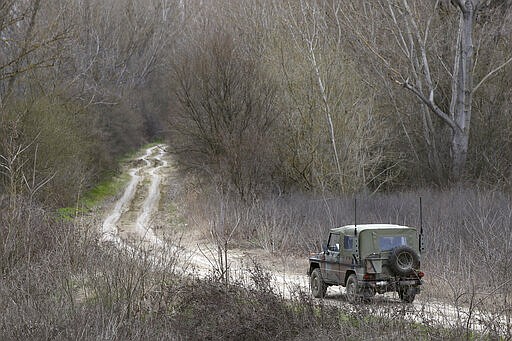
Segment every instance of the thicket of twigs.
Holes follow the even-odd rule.
[[[470,320],[481,318],[496,322],[494,328],[510,330],[510,325],[495,316],[505,317],[511,314],[510,304],[512,293],[510,289],[512,238],[510,231],[512,212],[509,195],[496,191],[460,188],[444,191],[428,190],[368,196],[348,197],[317,197],[302,195],[293,195],[274,197],[250,203],[241,204],[239,200],[216,194],[194,199],[187,212],[192,222],[206,230],[211,230],[220,246],[229,241],[228,247],[252,247],[266,249],[274,258],[285,259],[287,254],[306,258],[310,252],[319,251],[330,228],[354,223],[355,214],[354,207],[357,202],[357,223],[389,223],[413,226],[419,230],[423,226],[426,250],[422,256],[422,267],[426,273],[424,293],[420,296],[425,302],[433,300],[457,308],[469,308],[471,312],[485,310],[484,317],[460,313]],[[422,223],[420,219],[420,196],[422,200]]]
[[[29,222],[28,216],[19,216],[8,222],[2,216],[2,227],[7,223],[40,225],[47,233],[31,228],[24,234],[10,239],[11,244],[24,245],[25,250],[18,249],[16,258],[2,256],[2,279],[0,283],[0,336],[1,340],[38,339],[114,340],[175,339],[250,340],[273,339],[307,340],[314,338],[322,340],[384,338],[403,339],[485,338],[500,335],[510,339],[510,325],[498,323],[491,312],[479,317],[480,332],[471,331],[466,315],[456,316],[440,307],[438,311],[410,314],[410,306],[390,300],[377,304],[347,305],[338,306],[336,302],[345,300],[341,296],[332,302],[312,300],[308,293],[296,290],[285,299],[271,281],[272,276],[256,263],[248,269],[249,275],[231,280],[228,284],[217,277],[205,278],[183,277],[175,263],[181,259],[178,251],[163,265],[155,266],[154,259],[146,254],[123,251],[111,245],[99,244],[93,225],[48,221]],[[2,243],[6,245],[5,232],[10,232],[2,229]]]

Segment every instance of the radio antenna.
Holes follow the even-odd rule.
[[[358,198],[354,197],[354,229],[355,227],[354,231],[354,235],[358,236],[357,235],[357,199]]]
[[[422,208],[422,199],[423,198],[419,197],[420,215],[420,225],[419,242],[419,248],[420,252],[422,252],[424,251],[424,247],[423,242],[424,244],[423,237],[423,227]]]
[[[422,210],[422,197],[419,197],[420,214],[420,235],[424,234],[423,233],[423,227]]]

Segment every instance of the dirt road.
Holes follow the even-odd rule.
[[[143,252],[151,257],[155,263],[165,262],[170,257],[180,256],[180,271],[187,275],[204,277],[213,273],[217,265],[214,255],[204,250],[215,250],[215,245],[201,237],[194,241],[194,233],[188,233],[188,241],[184,244],[177,244],[165,237],[173,228],[166,218],[166,205],[162,204],[162,189],[170,187],[175,176],[172,165],[164,145],[158,145],[146,149],[144,155],[134,160],[127,171],[131,178],[123,193],[113,205],[104,219],[101,228],[102,241],[132,252]],[[480,321],[487,317],[484,312],[470,311],[465,308],[451,306],[444,303],[434,303],[427,297],[420,297],[415,304],[405,305],[400,302],[396,294],[378,295],[368,308],[377,314],[381,314],[382,310],[391,307],[412,320],[422,322],[427,319],[446,326],[466,327],[478,330],[485,330],[489,325]],[[279,266],[272,266],[270,260],[275,258],[257,250],[229,250],[228,264],[230,275],[239,279],[248,276],[247,264],[252,264],[251,258],[255,258],[272,273],[274,288],[286,298],[298,291],[309,292],[309,279],[306,275],[307,260],[286,261],[278,262]],[[330,287],[324,303],[338,305],[348,305],[345,299],[343,287]],[[491,316],[495,321],[495,325],[510,336],[510,317],[500,316]]]

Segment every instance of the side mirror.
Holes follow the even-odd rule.
[[[327,243],[323,243],[322,246],[322,251],[324,252],[328,252]]]

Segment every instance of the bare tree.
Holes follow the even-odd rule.
[[[483,83],[511,62],[511,57],[488,72],[476,85],[473,84],[475,47],[474,39],[476,18],[479,14],[488,9],[489,1],[475,0],[462,0],[452,1],[450,5],[438,0],[434,2],[417,2],[411,3],[407,0],[380,0],[373,2],[366,1],[351,5],[351,11],[344,12],[349,29],[363,48],[380,61],[380,66],[386,68],[390,77],[396,82],[414,94],[428,110],[421,112],[424,130],[424,139],[429,147],[430,159],[434,169],[440,169],[435,142],[435,126],[431,114],[441,120],[450,131],[450,152],[451,158],[450,175],[452,180],[457,181],[461,179],[465,167],[468,151],[473,100],[474,93]],[[450,84],[449,104],[443,103],[440,87],[444,77],[447,77]],[[454,40],[448,42],[451,56],[443,55],[440,37],[443,33]],[[368,15],[369,19],[382,25],[387,30],[378,30],[375,26],[365,27],[366,19],[362,20],[362,15]],[[454,14],[459,18],[457,22],[452,21]],[[398,53],[403,57],[402,61],[397,57]],[[442,3],[449,7],[440,8]]]
[[[225,185],[225,189],[234,190],[244,199],[249,199],[260,189],[271,185],[276,166],[271,145],[272,138],[275,133],[275,123],[279,116],[275,98],[275,89],[272,83],[260,69],[257,61],[241,53],[233,37],[221,27],[215,25],[200,45],[187,47],[176,58],[176,64],[174,68],[176,85],[176,104],[171,113],[169,122],[172,133],[170,137],[172,147],[184,169]]]
[[[343,188],[342,172],[339,155],[337,148],[336,134],[333,122],[330,95],[326,87],[325,80],[326,76],[320,65],[319,58],[321,58],[319,50],[321,47],[321,37],[325,32],[325,22],[322,17],[322,7],[317,6],[316,2],[300,1],[299,4],[300,9],[298,17],[294,16],[290,3],[290,18],[292,30],[292,35],[296,43],[300,46],[304,45],[303,47],[313,70],[316,80],[323,107],[328,128],[333,155],[339,179],[339,186]],[[339,38],[337,40],[336,49],[340,49]],[[337,5],[335,11],[340,10]]]
[[[278,50],[280,72],[284,75],[283,96],[285,103],[290,109],[287,122],[290,138],[291,154],[288,173],[299,183],[304,183],[307,188],[315,188],[327,192],[334,191],[348,193],[372,186],[386,177],[377,178],[385,162],[384,149],[388,136],[385,124],[378,119],[379,114],[374,105],[375,99],[371,91],[359,76],[354,61],[349,59],[345,51],[346,45],[344,32],[342,28],[342,2],[318,1],[290,1],[281,6],[280,18],[282,25]]]
[[[7,97],[15,91],[16,81],[23,75],[34,70],[52,67],[59,54],[53,48],[68,37],[69,27],[60,25],[59,20],[61,13],[57,12],[53,18],[40,18],[43,5],[40,0],[17,1],[9,0],[0,2],[0,82],[0,106],[4,105]]]

